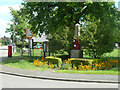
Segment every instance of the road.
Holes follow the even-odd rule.
[[[29,78],[16,76],[4,74],[2,74],[2,87],[5,88],[118,88],[118,85],[117,84],[105,83],[99,83],[83,82],[77,82],[59,81],[53,80],[37,79]]]
[[[16,76],[4,74],[0,75],[0,87],[5,88],[118,88],[118,84],[106,83],[101,83],[85,82],[75,82],[61,81],[51,80],[39,79],[29,78]],[[8,54],[7,47],[8,46],[3,46],[5,47],[0,47],[0,60],[2,60],[2,57],[7,57],[7,52]]]
[[[3,58],[8,56],[8,46],[0,46],[0,61],[2,61],[2,57]]]
[[[2,61],[4,57],[7,57],[8,55],[8,46],[0,46],[0,61]],[[0,72],[0,74],[0,90],[1,90],[2,86],[2,76]],[[0,70],[1,72],[2,68],[0,68]]]

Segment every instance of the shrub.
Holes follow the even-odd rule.
[[[65,70],[71,70],[72,68],[72,66],[68,63],[64,63],[62,64],[60,69]]]
[[[60,68],[60,66],[62,63],[62,62],[61,58],[53,57],[54,56],[49,56],[45,58],[45,61],[48,61],[49,64],[57,64]]]
[[[64,61],[66,59],[68,59],[69,55],[58,55],[60,56],[56,56],[62,59]]]
[[[17,47],[22,48],[22,42],[18,42],[16,45]],[[24,42],[24,44],[25,48],[29,48],[29,44],[26,42]]]
[[[78,67],[81,63],[84,65],[88,65],[92,63],[92,60],[88,59],[75,58],[70,58],[72,59],[68,59],[68,61],[69,63]]]
[[[110,69],[114,67],[118,67],[118,60],[112,60],[112,57],[111,59],[107,58],[101,58],[99,59],[95,59],[92,63],[92,67],[96,69],[97,70],[106,70]]]

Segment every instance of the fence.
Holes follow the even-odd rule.
[[[17,53],[22,55],[23,56],[37,56],[44,57],[44,53],[43,50],[34,48],[35,49],[30,49],[31,53],[29,53],[29,49],[23,50],[23,48],[18,48],[17,46],[16,51]],[[49,52],[47,52],[46,51],[45,56],[49,56]],[[23,52],[22,53],[22,51],[23,51]]]

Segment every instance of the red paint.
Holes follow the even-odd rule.
[[[38,49],[43,50],[41,47]]]
[[[76,39],[74,39],[73,43],[74,41],[74,49],[77,50],[78,50],[80,46],[78,40]]]
[[[8,57],[12,57],[12,46],[8,46]]]

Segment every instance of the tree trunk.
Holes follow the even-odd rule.
[[[68,58],[72,57],[71,56],[71,51],[72,50],[68,51]]]
[[[23,54],[24,50],[23,52],[24,44],[24,38],[22,38],[22,56]]]
[[[97,58],[94,50],[93,51],[93,55],[95,59]]]

